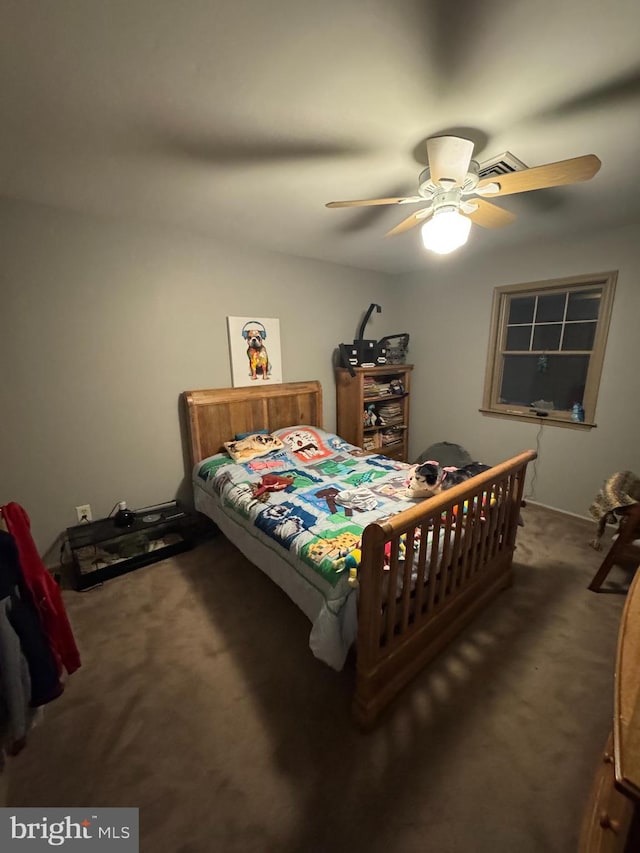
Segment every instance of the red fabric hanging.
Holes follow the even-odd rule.
[[[18,551],[25,584],[30,591],[35,607],[39,614],[43,628],[61,671],[63,666],[70,675],[81,666],[80,656],[66,612],[59,586],[44,565],[31,535],[30,520],[25,510],[18,503],[12,502],[1,508],[9,533],[14,537]]]

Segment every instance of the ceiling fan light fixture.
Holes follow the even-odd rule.
[[[467,241],[471,227],[471,219],[461,215],[456,207],[448,206],[436,210],[431,218],[422,226],[421,231],[423,243],[427,250],[440,254],[448,254],[464,245]]]

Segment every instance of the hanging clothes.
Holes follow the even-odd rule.
[[[42,705],[56,698],[63,692],[63,686],[60,681],[57,661],[41,624],[40,618],[25,584],[20,564],[17,545],[12,535],[0,529],[0,602],[5,603],[0,615],[6,622],[7,635],[11,630],[16,635],[22,653],[28,666],[30,681],[29,703],[33,708]],[[10,684],[15,684],[17,679],[15,670],[10,666],[5,675]],[[9,660],[14,660],[10,655]]]
[[[30,722],[30,709],[31,687],[27,664],[22,652],[19,638],[11,626],[8,612],[11,607],[10,597],[0,598],[0,751],[5,749],[11,754],[17,754],[25,744]]]
[[[16,544],[22,576],[37,612],[49,646],[55,657],[58,673],[61,674],[63,667],[70,675],[81,666],[80,657],[58,585],[44,565],[31,535],[29,516],[18,503],[12,502],[0,508],[8,530]]]
[[[15,755],[25,747],[28,732],[35,718],[36,709],[60,695],[63,690],[58,671],[58,665],[42,627],[39,616],[24,581],[20,566],[17,547],[14,538],[4,528],[0,528],[0,754]]]

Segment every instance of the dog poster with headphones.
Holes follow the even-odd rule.
[[[232,383],[234,387],[257,385],[267,382],[270,384],[282,382],[282,374],[279,319],[269,318],[245,317],[227,317],[232,375]]]

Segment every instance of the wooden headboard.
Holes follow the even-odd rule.
[[[236,434],[266,429],[270,432],[284,427],[305,424],[323,428],[322,390],[319,381],[285,383],[266,386],[259,380],[261,384],[246,387],[185,391],[182,395],[187,408],[192,465],[211,455],[222,451],[224,442],[233,439]]]

